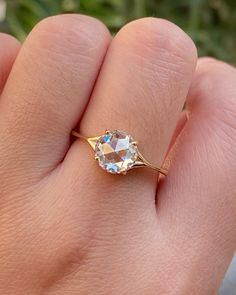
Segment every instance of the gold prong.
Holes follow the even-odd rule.
[[[98,141],[99,137],[91,137],[93,138],[88,138],[87,141],[89,143],[93,150],[95,150],[96,145],[97,143],[97,139]]]
[[[110,134],[110,130],[108,129],[106,129],[105,132],[105,134],[108,134],[106,135]]]
[[[134,141],[131,143],[135,146],[138,146],[138,141]]]
[[[99,159],[99,157],[97,156],[95,156],[95,160],[98,161]]]

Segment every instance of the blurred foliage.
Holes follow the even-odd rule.
[[[90,15],[98,18],[104,22],[114,34],[122,26],[131,20],[147,16],[163,17],[177,24],[189,34],[194,40],[197,45],[199,51],[199,55],[209,55],[236,64],[236,0],[144,0],[6,0],[7,5],[6,18],[0,25],[0,30],[8,32],[23,40],[31,29],[39,20],[51,15],[63,13],[81,13]]]

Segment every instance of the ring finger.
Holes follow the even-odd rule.
[[[195,67],[196,59],[196,49],[189,37],[181,30],[172,23],[159,19],[147,18],[130,23],[121,30],[114,39],[110,47],[91,99],[80,125],[80,133],[87,135],[98,135],[103,133],[105,129],[118,129],[125,130],[139,142],[139,148],[146,158],[159,167],[162,163],[178,118],[181,112],[189,87],[192,73]],[[85,183],[89,180],[96,199],[98,195],[104,197],[108,196],[114,205],[116,199],[125,205],[138,202],[141,208],[146,204],[155,204],[156,174],[146,171],[131,171],[126,177],[113,176],[97,168],[88,146],[79,140],[73,144],[67,156],[65,164],[70,171]],[[110,197],[112,196],[119,196],[119,198]],[[86,185],[84,190],[88,191]],[[140,192],[139,197],[136,192]]]

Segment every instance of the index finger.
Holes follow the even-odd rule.
[[[20,43],[13,37],[9,35],[2,33],[0,33],[0,94],[1,94],[13,64],[20,48]]]

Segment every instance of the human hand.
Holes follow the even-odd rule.
[[[92,18],[75,15],[62,15],[47,19],[38,24],[24,43],[14,63],[19,46],[12,38],[5,35],[0,36],[3,49],[0,56],[1,94],[0,103],[0,295],[26,295],[43,294],[52,295],[123,294],[134,295],[175,294],[215,294],[235,250],[236,239],[236,72],[234,68],[222,62],[207,58],[198,61],[195,46],[186,34],[174,25],[164,20],[149,18],[133,22],[124,27],[113,40],[104,25]],[[132,170],[125,176],[108,174],[99,168],[88,145],[80,140],[72,141],[70,134],[75,127],[88,136],[102,134],[106,128],[126,130],[139,142],[139,148],[148,159],[161,167],[165,158],[171,161],[168,176],[158,182],[156,173],[147,169]],[[188,118],[182,111],[188,93],[186,107]]]

